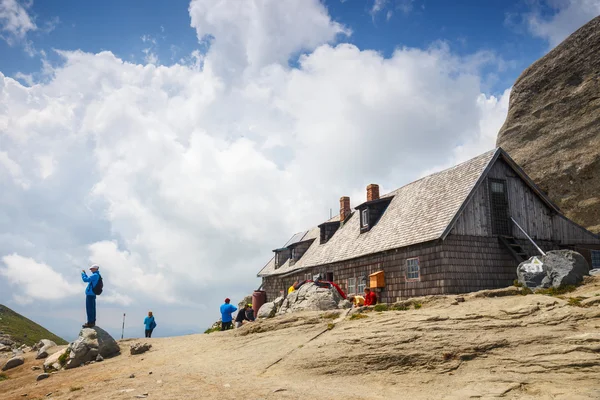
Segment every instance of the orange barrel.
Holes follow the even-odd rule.
[[[252,307],[254,311],[254,313],[255,319],[258,315],[258,312],[261,306],[266,303],[266,291],[260,290],[255,290],[252,295]]]

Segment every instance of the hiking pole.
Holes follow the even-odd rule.
[[[124,312],[123,317],[122,332],[121,339],[123,339],[124,335],[124,331],[125,319],[126,315]]]

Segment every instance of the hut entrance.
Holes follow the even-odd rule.
[[[490,179],[489,183],[490,193],[491,212],[492,222],[492,230],[493,234],[507,236],[511,236],[511,226],[508,211],[508,200],[506,190],[506,180]]]

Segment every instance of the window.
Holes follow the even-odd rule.
[[[356,278],[354,277],[350,278],[348,278],[348,283],[347,292],[350,293],[357,293],[356,288]]]
[[[297,253],[296,248],[292,248],[291,251],[291,258],[292,260],[296,260]]]
[[[363,227],[367,227],[368,225],[368,214],[369,216],[368,208],[364,209],[363,209],[361,213],[361,226]]]
[[[333,282],[334,280],[334,276],[333,272],[327,272],[326,276],[326,280],[330,282]]]
[[[357,278],[359,279],[358,281],[357,294],[363,293],[366,286],[366,277],[362,276],[364,277]]]
[[[311,273],[305,273],[304,278],[304,280],[311,280],[312,278],[312,277]]]
[[[419,259],[417,258],[413,258],[411,259],[407,259],[406,262],[407,269],[406,270],[406,279],[409,280],[419,280],[420,278],[420,274]]]
[[[595,268],[600,268],[600,250],[591,250],[591,264],[592,269]]]

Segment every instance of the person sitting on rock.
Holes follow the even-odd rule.
[[[295,291],[296,290],[296,286],[298,283],[299,282],[294,282],[288,289],[287,293],[288,295]]]
[[[246,317],[248,321],[255,321],[254,311],[252,307],[252,304],[248,304],[246,310]]]
[[[233,321],[232,314],[233,312],[237,311],[237,307],[230,304],[230,299],[226,298],[224,303],[220,307],[220,311],[222,316],[221,320],[222,322],[221,327],[221,331],[232,329],[232,319]]]
[[[243,309],[239,310],[235,320],[235,328],[241,328],[244,320],[248,320],[247,315],[246,317],[246,312],[248,308],[248,306],[249,305],[245,304]]]
[[[376,305],[377,303],[377,297],[375,293],[368,288],[363,289],[365,293],[364,300],[364,306],[369,306]]]
[[[88,269],[93,273],[88,277],[85,270],[82,270],[82,278],[83,282],[87,282],[88,284],[85,290],[86,298],[86,305],[87,323],[81,326],[85,328],[90,328],[95,326],[96,318],[96,295],[93,289],[97,285],[100,278],[99,269],[99,265],[95,264]]]
[[[354,295],[356,296],[352,296],[348,297],[348,300],[353,303],[354,307],[360,307],[364,305],[365,303],[365,298],[361,295]]]
[[[145,337],[147,338],[151,338],[152,333],[157,324],[156,323],[152,311],[149,311],[147,316],[144,321],[145,327]]]

